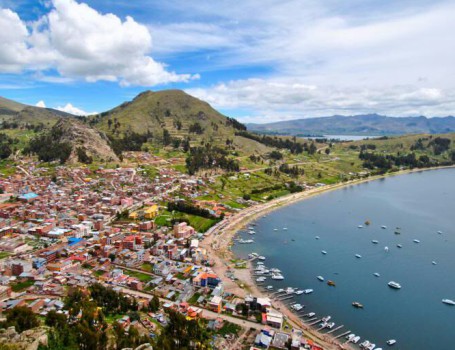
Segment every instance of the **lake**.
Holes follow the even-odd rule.
[[[455,336],[453,329],[455,322],[455,308],[441,303],[442,298],[455,299],[455,169],[450,168],[402,175],[350,186],[281,208],[256,221],[256,233],[253,237],[241,231],[240,238],[254,238],[255,244],[236,244],[233,249],[237,255],[244,258],[253,251],[265,256],[265,266],[279,268],[285,277],[285,281],[273,281],[269,277],[265,284],[280,288],[293,287],[315,289],[313,294],[294,297],[295,301],[304,304],[307,312],[314,311],[320,316],[330,315],[336,324],[346,326],[339,332],[349,330],[362,337],[361,342],[367,339],[384,348],[388,339],[397,339],[396,349],[446,349],[455,348]],[[335,288],[317,280],[318,275],[335,282]],[[391,289],[386,283],[393,280],[401,284],[401,290]],[[364,304],[364,309],[357,309],[352,306],[354,300]],[[364,225],[365,220],[372,222],[369,226]],[[378,240],[379,244],[373,244],[371,240]],[[400,234],[394,234],[398,226]],[[322,250],[328,251],[326,255],[321,254]],[[374,277],[376,271],[381,277]]]

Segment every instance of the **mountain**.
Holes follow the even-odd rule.
[[[96,128],[114,136],[119,136],[129,131],[141,134],[149,133],[156,140],[162,140],[164,129],[168,131],[171,137],[183,139],[189,136],[192,143],[209,142],[213,144],[225,144],[227,138],[234,139],[236,128],[236,122],[219,113],[207,103],[189,95],[180,90],[165,90],[155,92],[147,91],[140,94],[131,101],[126,102],[111,110],[94,116],[89,116],[89,123]]]
[[[16,122],[20,124],[27,124],[36,125],[41,123],[51,128],[61,117],[69,117],[73,118],[76,117],[68,113],[49,108],[43,108],[22,104],[15,101],[0,97],[0,122]]]
[[[455,117],[451,116],[440,118],[428,118],[423,116],[417,117],[390,117],[374,114],[369,114],[365,115],[347,116],[334,115],[336,116],[292,120],[263,124],[247,124],[248,130],[264,133],[272,133],[294,135],[344,135],[392,135],[426,133],[444,133],[455,132]]]

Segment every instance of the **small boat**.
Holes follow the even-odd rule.
[[[326,283],[330,286],[336,286],[335,282],[330,280]]]
[[[273,290],[273,286],[271,285],[270,285],[265,288],[268,290]]]
[[[368,220],[366,220],[364,224],[368,226],[372,223]]]
[[[359,342],[360,338],[360,336],[355,336],[351,341],[352,343],[357,344]]]
[[[323,318],[322,319],[323,322],[328,322],[331,318],[330,314],[329,316],[327,316]]]
[[[359,254],[356,254],[355,257],[360,259],[361,258],[363,257]]]
[[[264,282],[266,279],[266,277],[260,277],[255,280],[258,282]]]
[[[397,244],[398,249],[399,248],[402,248],[402,244]]]
[[[290,307],[293,308],[295,311],[299,311],[303,309],[304,307],[303,305],[299,304],[295,304],[292,306]]]
[[[327,251],[323,250],[320,252],[324,255],[328,254],[327,253]]]
[[[254,235],[256,232],[254,230],[250,230],[247,232],[251,235]]]
[[[315,312],[311,312],[307,314],[307,317],[311,318],[309,317],[313,317],[317,314]]]
[[[286,294],[293,294],[295,291],[293,288],[289,287],[286,289]]]
[[[380,227],[383,229],[387,229],[387,226],[383,225]]]
[[[330,322],[332,323],[328,323],[326,327],[326,328],[331,329],[335,326],[335,322]]]
[[[443,234],[443,232],[441,231],[437,231],[438,234]]]
[[[313,293],[313,289],[305,289],[304,292],[304,294],[309,294]]]
[[[395,230],[394,233],[397,234],[401,234],[401,232],[397,230]]]
[[[433,266],[434,265],[437,265],[437,262],[436,261],[432,261]]]
[[[296,290],[295,293],[296,295],[300,295],[304,293],[304,291],[302,290]]]
[[[283,230],[287,230],[287,227],[284,227]]]
[[[375,277],[380,277],[380,274],[376,272],[373,274]]]
[[[353,306],[356,308],[363,308],[363,305],[361,303],[357,302],[353,302],[352,305]]]
[[[321,281],[324,281],[324,278],[321,276],[317,276],[317,279]]]
[[[274,273],[271,278],[274,280],[284,280],[284,276],[282,276],[282,275],[278,273]]]
[[[388,286],[394,289],[401,289],[401,285],[398,283],[394,281],[390,281],[388,284]]]
[[[414,239],[413,242],[416,243],[420,243],[420,240],[416,239]]]
[[[263,261],[267,258],[263,256],[258,256],[258,259]]]
[[[387,253],[389,250],[388,246],[385,246],[384,249]]]
[[[274,231],[278,231],[278,229],[276,228],[274,228]]]
[[[356,336],[354,333],[350,333],[352,334],[347,335],[345,338],[350,341]]]
[[[368,340],[366,340],[360,344],[361,349],[362,348],[366,348],[365,349],[369,347],[371,344]]]
[[[315,236],[315,239],[319,240],[321,238],[319,236]]]
[[[281,288],[276,291],[279,293],[281,293],[285,291],[283,290],[285,289]]]
[[[445,304],[453,306],[455,305],[455,301],[454,301],[450,299],[442,299],[442,302]]]
[[[372,240],[373,245],[374,244],[378,244],[380,242],[377,240]]]
[[[374,350],[376,345],[377,344],[371,343],[369,347],[366,348],[369,350]]]
[[[358,225],[358,228],[363,228],[363,225]]]
[[[386,343],[387,345],[391,346],[395,344],[396,344],[397,341],[394,339],[389,339],[391,340],[387,340]]]

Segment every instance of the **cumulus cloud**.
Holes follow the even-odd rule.
[[[361,87],[343,86],[338,85],[322,86],[305,84],[299,79],[290,78],[286,79],[253,79],[239,80],[218,84],[208,88],[195,88],[186,90],[189,94],[207,101],[217,108],[235,112],[239,109],[255,111],[240,119],[246,122],[259,122],[312,117],[329,116],[335,114],[351,115],[373,113],[380,113],[392,116],[446,116],[452,114],[455,109],[455,94],[452,90],[447,91],[430,87],[418,87],[411,85],[404,85],[386,86],[375,88],[365,86]]]
[[[97,112],[87,112],[81,109],[74,106],[70,103],[68,103],[64,106],[59,106],[55,108],[57,110],[68,113],[78,116],[85,116],[95,114],[97,114]]]
[[[79,3],[74,0],[52,0],[52,6],[49,13],[27,27],[15,12],[5,8],[0,11],[0,72],[19,72],[25,70],[41,71],[48,69],[56,69],[62,77],[73,78],[82,78],[90,82],[102,80],[109,81],[117,81],[122,85],[137,85],[150,86],[174,82],[185,82],[199,77],[197,75],[179,74],[167,70],[164,64],[156,61],[149,55],[152,50],[152,38],[149,29],[128,16],[123,20],[113,14],[102,14],[84,3]]]
[[[46,105],[44,101],[42,100],[41,100],[34,106],[42,108],[46,108]]]

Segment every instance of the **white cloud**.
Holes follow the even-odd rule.
[[[97,114],[97,112],[87,112],[81,109],[74,106],[70,103],[68,103],[64,106],[59,106],[55,108],[57,110],[68,113],[78,116],[85,116],[95,114]]]
[[[113,14],[102,14],[85,4],[70,0],[52,0],[53,6],[49,13],[27,27],[17,14],[8,9],[0,11],[0,72],[18,72],[24,70],[35,70],[56,69],[64,78],[82,78],[91,82],[102,80],[111,81],[119,81],[121,85],[137,85],[150,86],[173,82],[184,82],[198,78],[198,75],[178,74],[167,70],[164,64],[155,61],[150,55],[152,48],[151,34],[145,25],[137,23],[133,18],[128,16],[123,20]]]
[[[41,100],[34,106],[42,108],[46,108],[46,105],[44,101],[42,100]]]
[[[254,111],[246,116],[238,118],[246,122],[264,122],[311,117],[328,116],[335,114],[352,115],[374,113],[386,114],[392,116],[416,116],[420,115],[433,116],[444,116],[451,115],[455,109],[455,94],[452,90],[445,91],[436,88],[418,87],[411,85],[398,85],[373,88],[365,86],[361,87],[343,86],[320,86],[304,84],[301,80],[292,78],[284,79],[256,79],[238,80],[220,84],[207,88],[195,88],[186,90],[189,94],[207,101],[215,107],[236,114],[240,110]]]

